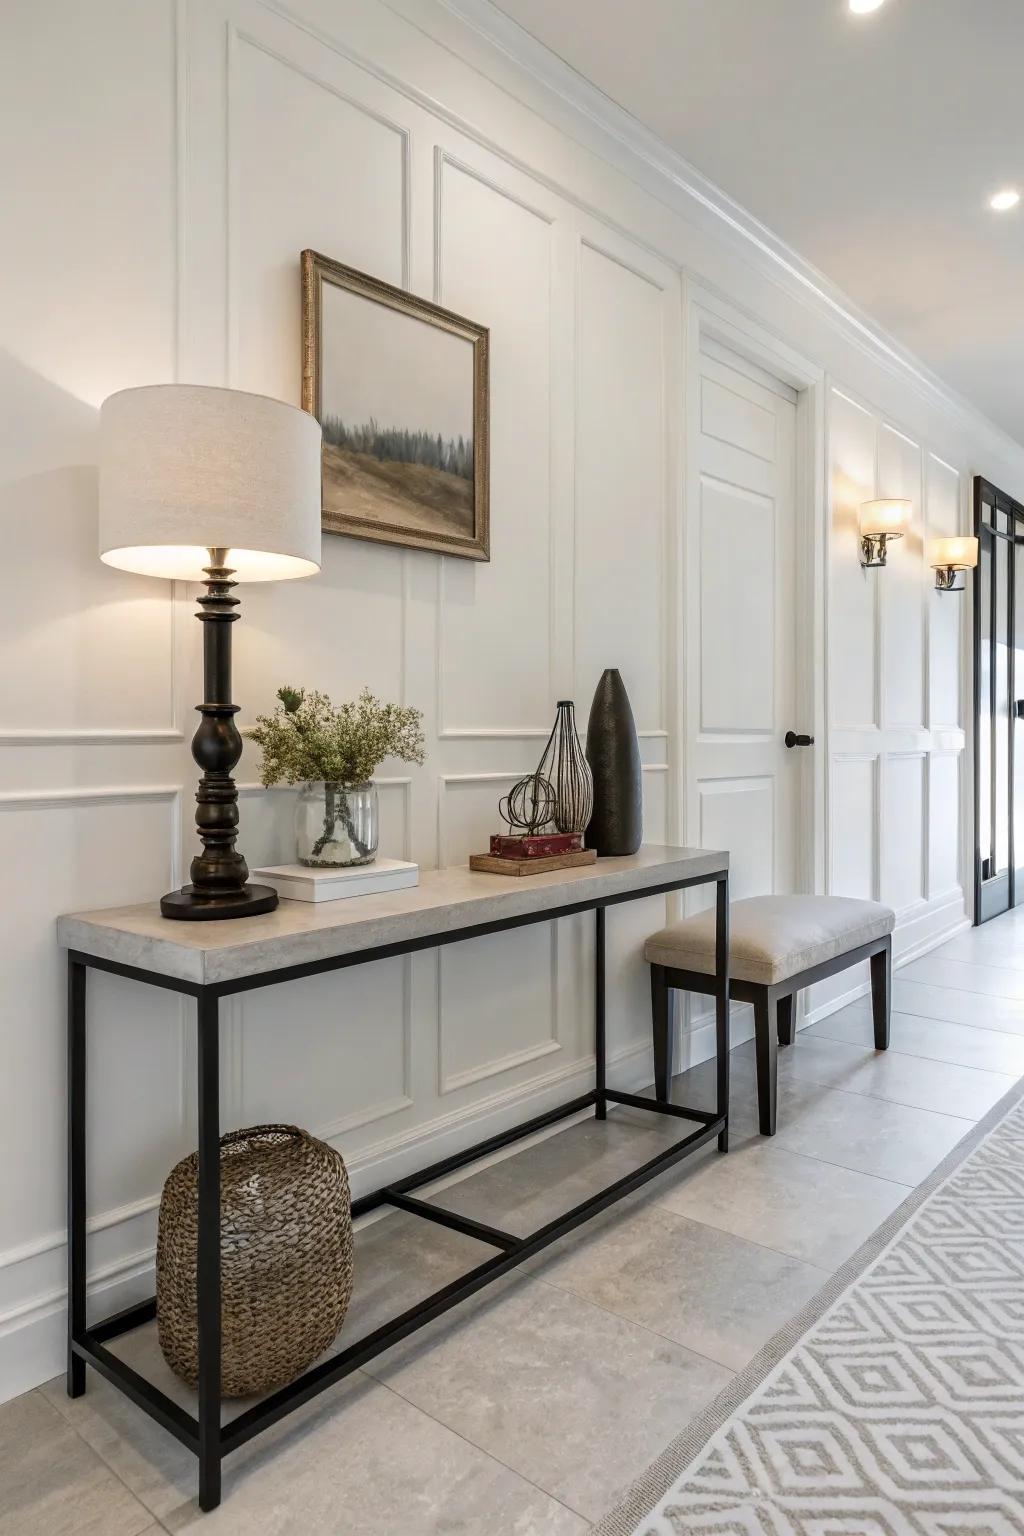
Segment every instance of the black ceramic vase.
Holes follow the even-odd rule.
[[[591,707],[587,732],[586,755],[594,780],[594,806],[585,841],[587,847],[595,849],[600,856],[627,855],[637,852],[642,840],[642,786],[639,747],[631,706],[618,669],[607,669],[599,681]]]

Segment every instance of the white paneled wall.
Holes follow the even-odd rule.
[[[6,118],[0,291],[0,506],[4,519],[4,601],[0,608],[0,845],[7,893],[0,942],[0,1398],[60,1368],[63,1299],[63,975],[52,932],[59,911],[151,898],[178,881],[192,845],[191,706],[199,695],[199,637],[190,594],[109,571],[96,560],[96,409],[114,388],[175,378],[228,384],[297,401],[300,389],[298,252],[308,246],[471,315],[491,327],[492,562],[482,565],[338,538],[325,540],[323,573],[312,581],[242,590],[235,683],[244,725],[289,680],[348,697],[363,685],[424,709],[428,762],[382,769],[383,850],[431,864],[459,862],[493,830],[497,798],[536,761],[558,697],[575,697],[583,720],[601,669],[621,667],[641,732],[647,840],[734,839],[760,858],[757,794],[699,796],[684,781],[683,750],[700,694],[715,719],[714,654],[684,664],[684,549],[688,548],[686,345],[693,328],[691,278],[732,314],[729,347],[779,338],[826,384],[832,509],[828,591],[829,823],[818,866],[835,889],[894,901],[904,943],[922,943],[963,917],[960,807],[967,787],[962,684],[962,600],[929,596],[922,539],[960,525],[967,477],[976,469],[1024,495],[1024,455],[740,233],[670,177],[429,0],[292,0],[291,8],[258,0],[14,0],[6,10],[0,107]],[[290,1117],[337,1141],[360,1188],[575,1092],[591,1072],[591,922],[575,919],[233,999],[224,1019],[226,1124]],[[155,1201],[168,1166],[194,1143],[192,1020],[176,998],[100,977],[90,983],[92,1277],[108,1305],[150,1285]],[[649,1077],[648,990],[638,947],[665,910],[659,900],[616,910],[608,926],[613,1070],[632,1085]],[[241,764],[242,847],[253,864],[288,857],[293,793],[261,790],[251,751]],[[917,521],[885,573],[865,576],[857,565],[856,504],[875,493],[911,496]],[[798,480],[809,485],[826,445],[798,429]],[[728,616],[745,646],[758,645],[749,611]],[[807,502],[824,550],[825,498]]]
[[[959,470],[863,400],[833,386],[829,412],[832,512],[829,613],[832,629],[829,676],[832,808],[828,852],[829,884],[836,893],[885,901],[898,913],[897,956],[926,946],[963,916],[966,899],[963,776],[969,702],[962,686],[966,597],[936,593],[926,559],[928,539],[965,527],[969,464]],[[864,569],[859,565],[858,511],[861,501],[890,496],[909,499],[913,510],[906,536],[890,546],[885,569]],[[850,990],[850,974],[816,990],[815,1004],[828,1006]]]

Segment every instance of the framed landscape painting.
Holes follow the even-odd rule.
[[[488,329],[429,302],[309,250],[302,252],[303,340],[302,406],[319,420],[323,431],[322,518],[323,530],[480,560],[489,560]]]

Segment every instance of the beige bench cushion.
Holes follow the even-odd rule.
[[[786,895],[748,898],[730,904],[730,973],[735,979],[771,986],[892,932],[896,917],[892,908],[873,902],[836,896]],[[709,974],[714,972],[715,936],[715,911],[711,909],[662,929],[647,940],[644,953],[647,961],[676,969]]]

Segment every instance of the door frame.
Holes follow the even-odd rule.
[[[815,893],[825,891],[829,743],[828,739],[827,586],[829,499],[825,488],[826,373],[769,329],[704,284],[683,277],[684,371],[683,503],[675,611],[678,616],[677,735],[680,745],[675,791],[680,835],[690,845],[697,838],[695,755],[697,717],[693,670],[696,659],[689,652],[685,619],[687,559],[699,505],[699,472],[696,448],[699,432],[699,371],[702,339],[712,338],[791,387],[797,393],[795,458],[796,616],[796,730],[810,729],[817,750],[801,756],[800,802],[811,811],[798,819],[797,875],[799,888]]]

